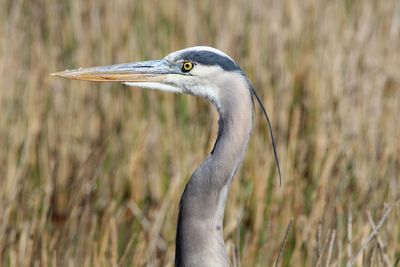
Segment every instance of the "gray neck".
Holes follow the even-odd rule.
[[[213,150],[209,156],[196,170],[191,177],[183,193],[180,204],[176,242],[176,253],[175,266],[186,266],[230,266],[223,239],[223,218],[226,201],[231,182],[236,171],[243,158],[248,142],[252,126],[252,114],[253,108],[250,90],[241,83],[231,85],[233,93],[222,99],[218,109],[220,118],[218,137]]]

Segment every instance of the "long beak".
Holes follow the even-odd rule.
[[[151,61],[147,61],[131,63],[103,66],[76,69],[53,73],[51,75],[57,76],[70,79],[90,81],[114,81],[130,83],[131,82],[162,82],[165,75],[174,73],[173,69],[170,64],[164,60],[153,60]]]

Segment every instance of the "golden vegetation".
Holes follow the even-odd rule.
[[[400,208],[397,200],[400,192],[400,2],[395,0],[382,1],[252,0],[221,1],[147,0],[95,1],[1,0],[0,6],[0,266],[173,266],[175,230],[179,199],[187,178],[211,149],[216,133],[216,115],[209,103],[192,97],[145,91],[120,85],[68,81],[50,77],[49,73],[63,69],[158,58],[174,50],[194,45],[212,45],[225,51],[239,62],[262,97],[272,120],[283,170],[283,186],[279,187],[267,129],[259,110],[249,149],[231,188],[225,219],[225,238],[233,264],[243,266],[271,266],[277,258],[290,217],[294,218],[280,262],[284,266],[344,266],[353,257],[357,266],[385,266],[400,264]],[[378,237],[368,238],[382,217]]]

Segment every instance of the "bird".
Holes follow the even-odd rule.
[[[175,266],[179,267],[222,266],[230,266],[230,261],[228,257],[223,237],[223,223],[225,207],[230,187],[236,172],[244,157],[252,131],[253,117],[255,99],[261,107],[269,127],[269,131],[279,177],[281,180],[281,172],[271,123],[265,108],[251,83],[242,69],[233,59],[219,49],[207,46],[195,46],[173,52],[161,59],[94,67],[82,68],[53,73],[52,75],[70,79],[100,82],[107,81],[120,82],[128,86],[167,92],[187,94],[203,98],[211,102],[217,110],[219,115],[217,136],[214,146],[208,156],[195,170],[188,181],[181,197],[177,222],[175,254]]]

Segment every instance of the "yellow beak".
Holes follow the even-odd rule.
[[[147,61],[131,63],[103,66],[76,69],[53,73],[51,75],[57,76],[69,79],[91,81],[101,82],[104,81],[131,82],[162,82],[164,75],[178,73],[174,70],[174,66],[164,60],[153,60],[151,61]]]

